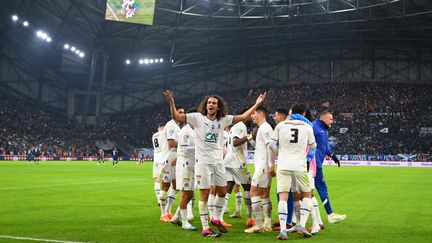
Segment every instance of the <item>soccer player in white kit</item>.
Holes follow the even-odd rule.
[[[271,179],[274,175],[274,161],[275,157],[269,148],[271,135],[273,130],[269,123],[266,120],[266,116],[268,112],[266,108],[260,105],[252,115],[252,122],[258,126],[255,145],[254,164],[255,170],[252,178],[251,189],[251,198],[252,208],[255,214],[256,224],[250,228],[243,231],[246,233],[256,233],[272,231],[271,216],[272,207],[269,195],[269,191],[271,183]],[[264,216],[264,224],[263,221],[263,214]]]
[[[164,124],[160,123],[162,124],[158,124],[158,131],[152,135],[152,142],[154,151],[153,162],[153,171],[154,185],[154,189],[159,206],[160,206],[159,193],[160,195],[160,188],[161,180],[160,182],[161,171],[163,166],[162,153],[163,148],[161,147],[165,145],[165,143],[161,144],[160,142],[163,134]],[[161,216],[163,216],[163,213],[161,208]]]
[[[230,195],[231,194],[235,184],[241,184],[244,189],[245,193],[245,203],[247,207],[247,212],[248,222],[252,222],[252,213],[250,197],[250,191],[251,177],[246,165],[247,151],[247,142],[252,139],[251,135],[247,133],[247,128],[244,122],[239,122],[234,125],[230,128],[227,147],[227,153],[224,159],[224,161],[227,177],[227,193],[225,197],[226,202],[224,207],[226,208],[227,203]],[[238,216],[234,214],[234,217],[240,217],[240,212],[235,211]]]
[[[200,191],[200,200],[199,205],[200,217],[202,225],[202,235],[205,237],[220,237],[222,234],[213,232],[209,226],[208,221],[207,202],[211,186],[215,184],[217,194],[215,201],[215,206],[216,210],[213,217],[212,224],[218,227],[219,231],[223,233],[227,232],[226,228],[221,224],[220,218],[225,198],[227,182],[226,181],[225,168],[223,164],[223,132],[226,127],[232,124],[244,120],[251,115],[254,110],[263,103],[266,97],[266,93],[260,95],[257,99],[255,104],[247,111],[241,115],[233,116],[228,114],[227,105],[223,99],[216,95],[207,96],[202,100],[197,113],[180,114],[176,109],[174,99],[171,91],[165,91],[164,94],[167,98],[170,104],[170,110],[174,120],[181,122],[186,122],[192,126],[196,134],[195,147],[195,172],[196,186]]]
[[[214,185],[212,186],[211,186],[209,195],[208,199],[208,203],[207,205],[210,218],[211,219],[213,218],[214,210],[215,212],[214,202],[216,195],[216,190]],[[223,156],[224,160],[227,153],[227,148],[229,135],[228,130],[229,132],[229,126],[224,130],[223,135]],[[221,219],[222,225],[226,227],[230,227],[233,225],[226,223],[223,219],[223,215],[222,213]],[[226,208],[225,206],[224,209]]]
[[[161,209],[163,213],[162,218],[161,216],[160,221],[165,222],[171,222],[173,216],[171,213],[171,208],[177,194],[175,176],[175,169],[177,154],[176,155],[177,147],[177,136],[180,129],[179,123],[172,119],[165,125],[160,143],[164,143],[162,153],[162,159],[164,164],[161,173],[161,180],[162,184],[159,196],[161,204]],[[179,106],[176,108],[180,114],[184,114],[185,112],[183,107]],[[168,193],[171,183],[172,185],[169,195]]]
[[[195,158],[195,133],[189,124],[184,125],[178,134],[177,162],[176,165],[176,189],[181,191],[181,199],[177,210],[171,222],[178,225],[182,226],[183,229],[190,230],[196,230],[196,228],[189,223],[189,218],[193,219],[193,204],[189,204],[194,196],[194,192],[195,184],[194,186]],[[197,108],[193,108],[188,111],[189,113],[196,112]]]
[[[297,192],[301,192],[303,198],[300,204],[300,228],[298,232],[303,234],[304,237],[310,237],[312,236],[305,228],[306,221],[312,208],[310,179],[307,170],[306,155],[306,149],[316,149],[316,143],[312,127],[303,121],[297,120],[286,120],[277,125],[272,135],[271,150],[278,154],[277,183],[277,191],[279,194],[278,214],[281,228],[280,233],[277,238],[281,240],[288,240],[286,227],[287,213],[287,205],[288,193],[292,186]],[[279,143],[279,149],[277,146]]]

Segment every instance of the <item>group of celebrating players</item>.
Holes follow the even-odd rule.
[[[191,109],[186,113],[184,107],[176,106],[171,90],[163,92],[169,102],[172,119],[168,123],[158,126],[158,131],[153,135],[154,159],[153,176],[155,180],[155,191],[161,210],[160,222],[173,222],[186,230],[197,230],[189,221],[193,220],[194,190],[199,188],[200,194],[198,207],[202,226],[201,234],[205,237],[219,237],[232,226],[223,220],[229,197],[235,185],[241,185],[244,190],[244,200],[246,207],[247,217],[245,233],[271,232],[273,228],[281,230],[277,239],[286,240],[288,232],[295,232],[308,238],[325,228],[319,213],[318,203],[312,193],[315,184],[328,215],[328,223],[334,223],[344,220],[346,216],[333,213],[330,204],[321,166],[325,156],[330,156],[340,165],[338,160],[327,145],[328,129],[333,122],[332,114],[327,111],[323,112],[318,120],[312,123],[312,117],[304,104],[295,104],[290,111],[279,109],[274,113],[275,129],[267,122],[268,110],[263,106],[267,93],[260,94],[253,106],[238,115],[228,115],[227,103],[220,96],[214,95],[206,96],[197,108]],[[273,176],[277,179],[278,207],[278,222],[272,223],[272,203],[270,199],[270,187]],[[248,143],[254,147],[254,172],[252,178],[246,165]],[[175,215],[171,214],[172,206],[178,191],[182,193]],[[236,211],[231,217],[240,217],[241,195],[237,197]],[[245,123],[251,122],[257,126],[249,134]],[[313,226],[308,230],[305,226],[310,214]],[[209,224],[209,215],[211,224],[217,228],[218,232],[212,230]],[[277,158],[277,170],[274,166]]]

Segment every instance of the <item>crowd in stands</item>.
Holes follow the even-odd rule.
[[[37,105],[22,101],[15,98],[0,94],[1,105],[0,106],[0,155],[27,155],[31,149],[38,148],[46,157],[57,156],[83,156],[94,153],[97,149],[94,145],[98,135],[90,130],[80,129],[77,123],[60,116]]]
[[[420,134],[420,127],[432,127],[432,85],[397,83],[366,83],[328,83],[316,84],[308,83],[284,85],[268,87],[263,86],[250,89],[231,90],[220,94],[226,99],[231,113],[235,114],[254,103],[258,94],[267,91],[269,95],[264,105],[272,112],[278,108],[288,108],[301,101],[307,104],[316,118],[325,108],[333,111],[336,122],[329,132],[337,141],[334,151],[338,154],[398,154],[402,153],[413,154],[432,154],[432,134]],[[135,148],[151,148],[151,135],[157,130],[157,124],[166,122],[170,119],[168,104],[151,108],[145,108],[117,113],[108,118],[100,127],[82,127],[74,121],[68,120],[33,104],[0,94],[1,105],[0,110],[0,154],[21,154],[38,145],[44,153],[55,155],[91,155],[97,151],[96,141],[108,139]],[[197,96],[186,100],[177,100],[177,104],[183,105],[187,109],[198,104],[201,98]]]

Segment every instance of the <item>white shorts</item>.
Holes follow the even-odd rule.
[[[309,172],[308,173],[310,184],[310,190],[313,191],[311,190],[315,189],[315,185],[314,178],[311,171]]]
[[[251,178],[250,173],[247,168],[248,167],[238,168],[232,168],[226,167],[225,170],[226,168],[227,181],[233,181],[237,184],[241,185],[246,184],[251,184]]]
[[[195,174],[195,170],[194,166],[187,165],[183,165],[181,169],[176,171],[176,190],[187,191],[194,191],[195,187],[194,181],[195,182],[194,178]]]
[[[311,171],[309,171],[308,174],[309,179],[310,183],[310,190],[313,191],[311,190],[315,189],[314,177],[313,176]],[[296,189],[292,187],[291,190],[293,192],[297,192],[297,190]]]
[[[278,193],[283,192],[289,192],[291,188],[293,192],[310,192],[310,179],[308,174],[310,173],[306,172],[302,172],[283,170],[278,170],[277,173],[277,191]]]
[[[253,175],[251,185],[256,187],[263,188],[267,188],[270,186],[271,182],[271,177],[268,172],[260,170],[261,171],[255,171]]]
[[[183,163],[178,160],[177,161],[175,168],[175,172],[176,170],[175,174],[176,186],[176,190],[181,190],[181,185],[179,185],[179,181],[181,181],[183,176]]]
[[[162,168],[161,173],[161,179],[162,183],[171,183],[173,179],[174,181],[176,178],[175,171],[176,173],[175,167],[171,163],[165,162]]]
[[[161,172],[163,165],[163,164],[157,162],[153,162],[153,177],[154,179],[158,178],[161,173]]]
[[[196,188],[199,189],[210,189],[210,187],[214,185],[224,187],[222,186],[227,186],[226,173],[225,168],[223,163],[220,163],[216,164],[195,164],[195,178]]]

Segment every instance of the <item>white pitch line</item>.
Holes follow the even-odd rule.
[[[25,237],[21,237],[5,235],[0,235],[0,238],[8,239],[23,240],[33,241],[46,242],[66,243],[85,243],[85,242],[67,241],[59,240],[43,239],[35,238]]]
[[[141,179],[131,179],[129,180],[119,180],[103,181],[85,182],[69,183],[59,184],[41,185],[27,186],[9,187],[0,188],[0,190],[4,190],[21,189],[38,188],[43,187],[47,187],[66,186],[73,185],[92,184],[99,184],[115,182],[121,182],[134,181],[143,180]]]
[[[111,12],[116,20],[119,21],[119,20],[114,12],[110,6],[107,0],[107,7]]]

